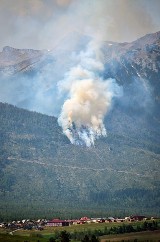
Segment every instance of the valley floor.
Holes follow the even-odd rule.
[[[159,242],[160,240],[160,230],[156,230],[158,231],[147,231],[139,232],[129,233],[118,235],[120,234],[116,235],[110,235],[102,236],[100,239],[101,242],[113,242],[118,241],[116,242],[121,241],[130,241],[130,242],[134,241],[139,242],[139,241],[144,242],[148,241],[149,242],[153,241],[155,242]]]
[[[25,242],[23,241],[32,242],[49,242],[51,237],[53,237],[55,233],[60,232],[65,230],[69,233],[71,234],[77,232],[81,232],[85,234],[87,234],[89,231],[102,230],[106,228],[108,229],[120,226],[120,224],[115,222],[116,223],[111,223],[105,224],[107,223],[88,224],[76,225],[64,227],[44,227],[44,230],[40,231],[34,230],[36,229],[28,230],[23,230],[21,229],[13,231],[8,229],[0,228],[0,242]],[[149,231],[135,232],[120,234],[113,234],[101,236],[99,236],[100,242],[124,241],[139,242],[139,241],[144,242],[148,241],[149,242],[159,242],[160,240],[160,229],[158,229],[154,231]],[[131,222],[133,223],[127,222],[129,223],[121,223],[126,225],[132,224],[134,228],[135,227],[138,226],[142,226],[143,222]],[[82,240],[71,240],[71,242],[79,242]]]

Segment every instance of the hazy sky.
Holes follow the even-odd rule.
[[[134,40],[148,33],[155,32],[160,30],[160,0],[0,0],[0,28],[1,32],[0,43],[0,49],[7,45],[18,48],[49,49],[51,49],[68,33],[74,30],[90,35],[103,40],[109,40],[122,42]]]

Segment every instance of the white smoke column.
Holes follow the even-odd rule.
[[[64,80],[59,83],[59,90],[68,92],[68,99],[64,102],[61,113],[58,120],[59,124],[62,126],[64,134],[68,137],[72,144],[76,144],[85,145],[89,147],[94,144],[95,139],[101,136],[106,136],[106,130],[103,122],[104,118],[110,107],[112,98],[115,94],[112,90],[111,86],[113,86],[113,79],[103,80],[100,74],[103,69],[103,65],[100,61],[101,55],[100,51],[96,47],[92,42],[86,52],[81,53],[79,57],[79,65],[71,69],[66,75]],[[92,50],[94,45],[94,51]]]

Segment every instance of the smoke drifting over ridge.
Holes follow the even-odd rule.
[[[106,136],[107,132],[103,122],[105,116],[112,106],[112,97],[122,96],[122,88],[119,87],[114,79],[110,79],[104,80],[103,76],[104,74],[104,56],[101,49],[102,42],[83,36],[83,45],[75,44],[73,49],[65,50],[63,43],[55,52],[49,51],[47,54],[51,52],[50,57],[51,61],[48,62],[48,57],[45,57],[44,63],[39,64],[32,69],[31,73],[27,71],[18,73],[14,76],[3,77],[0,81],[2,88],[0,92],[0,96],[1,101],[10,103],[20,107],[26,108],[30,110],[37,111],[42,113],[56,116],[65,134],[73,144],[90,146],[94,144],[95,139],[101,136]],[[73,33],[69,38],[69,39],[77,41],[77,34]],[[2,54],[12,57],[12,49],[7,52]],[[80,37],[78,34],[78,40]],[[66,43],[66,38],[64,42]]]
[[[156,0],[133,0],[135,1],[127,0],[33,0],[0,0],[0,27],[1,31],[0,48],[6,45],[12,46],[16,48],[51,49],[67,34],[72,31],[78,31],[83,34],[87,34],[95,37],[99,32],[104,41],[105,40],[120,42],[132,41],[148,33],[159,31],[160,25],[160,17],[159,13],[160,5],[160,1]]]
[[[64,134],[68,137],[72,144],[77,144],[89,146],[94,145],[95,139],[101,136],[106,136],[107,133],[103,121],[106,114],[109,110],[111,106],[111,102],[113,97],[117,95],[120,95],[121,91],[120,87],[115,83],[113,79],[103,80],[101,76],[104,67],[100,59],[101,55],[99,46],[95,43],[90,43],[86,52],[80,52],[80,61],[78,65],[70,70],[65,76],[65,79],[58,84],[60,91],[68,91],[68,98],[64,102],[61,113],[58,120],[63,129]]]
[[[103,56],[100,50],[101,46],[99,43],[103,40],[122,41],[130,41],[149,32],[156,31],[157,25],[152,13],[148,11],[150,4],[148,0],[131,1],[127,0],[114,1],[108,0],[88,0],[84,1],[62,0],[35,0],[34,3],[30,0],[13,0],[17,7],[10,6],[10,1],[2,0],[0,4],[0,19],[11,17],[6,27],[2,26],[2,36],[1,43],[21,48],[54,48],[51,52],[52,58],[55,58],[55,64],[48,62],[45,73],[39,69],[33,78],[23,77],[8,85],[6,81],[0,80],[0,85],[2,82],[2,100],[12,103],[21,107],[59,117],[59,123],[62,127],[64,132],[73,144],[80,144],[89,146],[93,145],[96,138],[107,133],[103,121],[105,116],[111,107],[113,97],[118,96],[122,94],[122,90],[113,79],[103,80]],[[69,38],[69,41],[63,42],[63,37],[74,30],[78,30],[81,33],[92,36],[95,42],[86,43],[85,48],[81,48],[81,44],[77,47],[73,48],[73,38]],[[56,60],[60,52],[62,60]],[[13,37],[8,39],[8,32]],[[158,6],[159,2],[155,0],[154,2]],[[156,15],[158,20],[160,15]],[[56,46],[60,46],[59,50]],[[4,41],[4,36],[7,36]],[[76,43],[78,38],[76,37]]]

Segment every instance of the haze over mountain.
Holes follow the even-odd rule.
[[[59,93],[59,81],[65,80],[64,75],[72,68],[78,65],[81,53],[86,51],[88,45],[92,39],[90,36],[82,35],[76,32],[72,32],[64,38],[58,46],[52,50],[37,51],[39,50],[16,49],[5,46],[0,54],[0,82],[1,88],[0,92],[1,110],[0,124],[1,149],[0,153],[1,161],[1,194],[1,219],[10,216],[53,216],[54,212],[60,214],[74,214],[87,213],[116,213],[139,212],[149,214],[159,215],[159,197],[160,143],[160,114],[159,110],[160,100],[160,32],[149,34],[133,42],[129,43],[100,42],[104,70],[99,73],[102,82],[110,77],[113,81],[111,87],[113,93],[119,93],[113,96],[111,105],[105,117],[104,122],[107,132],[107,137],[101,137],[89,148],[83,145],[72,145],[63,132],[57,121],[61,112],[61,108],[67,98],[67,94]],[[20,108],[37,111],[41,113],[27,111]]]
[[[118,42],[130,42],[145,35],[145,34],[157,32],[160,28],[160,16],[159,14],[160,4],[159,0],[139,0],[135,1],[123,0],[118,1],[114,0],[84,0],[86,1],[78,0],[31,0],[0,0],[0,28],[1,30],[0,51],[5,45],[17,48],[45,49],[49,48],[53,49],[62,38],[75,30],[80,32],[102,40],[106,40]]]
[[[54,49],[49,51],[45,50],[41,51],[35,50],[15,49],[11,47],[4,47],[2,52],[0,54],[0,70],[1,78],[0,83],[2,87],[1,92],[1,101],[10,103],[20,107],[41,112],[47,114],[58,115],[57,110],[53,103],[57,96],[59,96],[56,102],[59,109],[60,109],[64,98],[60,96],[57,87],[57,83],[64,78],[65,73],[78,63],[79,59],[78,53],[86,50],[86,46],[92,39],[88,36],[81,35],[77,32],[73,32],[66,36],[58,46]],[[103,63],[105,67],[105,70],[103,74],[104,78],[114,78],[118,84],[123,85],[124,90],[127,84],[129,86],[136,82],[138,82],[136,86],[141,86],[141,89],[145,89],[146,100],[153,91],[153,98],[159,103],[159,44],[160,32],[153,34],[149,34],[131,43],[101,42],[101,47],[103,54]]]

